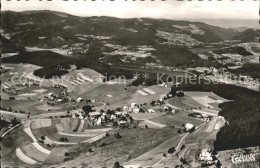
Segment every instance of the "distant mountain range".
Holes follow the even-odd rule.
[[[160,31],[170,33],[187,34],[192,38],[202,42],[219,42],[225,40],[232,40],[230,39],[245,41],[253,41],[257,32],[253,33],[252,29],[240,32],[243,29],[228,29],[210,25],[200,22],[181,21],[162,19],[157,19],[143,18],[139,19],[135,18],[131,19],[122,19],[110,17],[80,17],[60,12],[50,11],[47,10],[43,11],[30,11],[20,12],[6,11],[2,12],[2,28],[5,36],[9,36],[10,40],[16,44],[33,47],[50,48],[60,47],[71,43],[82,42],[76,35],[89,35],[110,37],[109,41],[113,41],[113,43],[125,43],[133,45],[146,45],[166,41],[162,37],[155,35]]]

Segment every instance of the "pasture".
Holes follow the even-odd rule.
[[[163,142],[177,135],[177,129],[170,129],[166,128],[158,129],[144,129],[139,127],[131,129],[122,129],[118,130],[120,135],[123,136],[119,139],[117,139],[113,136],[110,136],[99,141],[97,141],[92,144],[79,144],[71,148],[71,157],[74,160],[70,160],[65,163],[59,165],[59,166],[74,167],[72,166],[79,167],[112,167],[117,160],[122,163],[137,157],[146,152],[154,148]],[[94,152],[90,153],[86,151],[90,148],[92,148]],[[103,143],[108,144],[104,146],[99,146]],[[89,159],[83,159],[87,157]]]
[[[162,99],[168,92],[169,94],[169,88],[161,87],[162,86],[153,85],[155,86],[145,87],[139,87],[139,89],[132,95],[130,101],[129,99],[128,104],[135,103],[140,104],[149,103],[153,101],[156,101]]]
[[[154,118],[150,119],[151,121],[162,124],[167,125],[169,125],[179,127],[184,127],[181,125],[188,123],[190,123],[196,126],[197,126],[203,123],[203,121],[198,119],[193,119],[195,118],[188,117],[188,113],[183,111],[181,111],[174,114],[167,114]]]

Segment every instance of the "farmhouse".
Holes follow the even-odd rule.
[[[208,150],[209,149],[202,149],[200,156],[199,154],[199,159],[203,161],[213,161],[213,157],[212,159],[211,154]]]
[[[148,109],[148,112],[150,113],[154,113],[156,112],[152,109]]]
[[[94,112],[90,112],[89,114],[90,118],[98,118],[96,117],[100,116],[100,112],[96,112],[98,111]]]
[[[126,111],[130,110],[129,109],[129,107],[127,106],[123,106],[123,110]]]
[[[187,123],[184,127],[186,131],[191,131],[195,129],[195,126],[193,124]]]
[[[84,101],[84,99],[80,97],[79,96],[76,100],[76,102],[80,102]]]

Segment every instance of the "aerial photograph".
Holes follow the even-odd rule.
[[[1,168],[57,167],[76,168],[225,168],[260,168],[260,47],[259,1],[249,0],[240,1],[224,0],[220,1],[136,0],[56,0],[48,1],[18,0],[1,0],[1,103],[0,107],[1,123],[0,133],[1,155]]]

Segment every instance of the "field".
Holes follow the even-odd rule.
[[[183,124],[190,123],[196,126],[197,126],[203,123],[203,121],[198,119],[193,119],[195,118],[188,117],[188,113],[183,111],[181,111],[175,114],[169,114],[171,115],[166,114],[155,118],[149,119],[154,122],[166,125],[176,126],[177,128],[182,127]]]
[[[16,148],[20,147],[21,146],[25,146],[30,144],[33,142],[31,138],[27,134],[26,135],[22,129],[24,127],[20,126],[19,127],[15,129],[10,133],[9,133],[3,138],[1,138],[1,158],[2,164],[1,166],[9,165],[9,166],[13,167],[13,165],[18,166],[29,166],[17,158],[15,152]]]
[[[133,113],[129,114],[133,117],[134,120],[149,120],[149,119],[157,117],[162,115],[165,113],[154,112],[156,113]]]
[[[122,104],[127,104],[128,100],[131,99],[132,94],[136,92],[138,89],[138,87],[132,86],[128,86],[125,84],[103,84],[91,90],[81,94],[79,96],[87,100],[89,99],[92,100],[96,100],[99,102],[106,103],[110,104],[105,108],[110,108],[112,109],[116,107],[122,107]],[[108,99],[107,95],[111,95],[110,99],[109,97]]]
[[[152,129],[132,128],[134,129],[122,130],[118,130],[122,138],[116,140],[114,136],[108,137],[98,142],[91,144],[93,145],[87,144],[82,144],[78,147],[74,146],[71,152],[74,156],[71,158],[75,158],[63,164],[59,164],[59,166],[80,167],[80,166],[87,167],[101,167],[99,166],[107,167],[111,167],[117,160],[121,163],[138,156],[153,148],[176,134],[177,130],[175,129],[159,129],[161,130]],[[93,149],[93,153],[83,152],[91,147]],[[98,146],[103,143],[105,143],[108,145],[101,147]],[[82,159],[87,158],[89,159]]]
[[[219,104],[224,103],[222,102],[227,102],[228,100],[221,97],[211,92],[184,92],[185,96],[183,97],[176,97],[166,100],[167,103],[180,109],[186,110],[187,111],[199,113],[208,115],[213,116],[217,116],[219,111],[220,111]]]
[[[56,163],[62,161],[67,157],[63,154],[68,151],[72,145],[75,145],[80,142],[90,144],[94,143],[102,138],[107,134],[105,133],[113,128],[91,129],[86,129],[85,132],[73,132],[72,130],[76,128],[82,122],[77,118],[63,118],[61,119],[42,119],[28,120],[24,122],[21,126],[14,130],[14,134],[9,133],[3,138],[8,140],[3,143],[2,149],[5,149],[5,152],[2,152],[2,156],[6,161],[7,166],[11,161],[6,157],[13,157],[24,162],[20,165],[37,165],[43,163]],[[64,132],[58,132],[56,124],[60,126]],[[68,141],[60,141],[60,138],[67,138]],[[49,157],[54,155],[55,152],[57,160]],[[39,141],[42,137],[43,135],[45,138],[43,141],[43,143]],[[64,152],[58,154],[57,151]],[[62,148],[65,144],[66,148]],[[16,162],[20,164],[20,161]],[[51,146],[46,145],[50,144]]]
[[[135,103],[142,104],[146,103],[150,103],[150,102],[162,99],[169,91],[169,89],[164,87],[158,86],[151,86],[146,88],[146,87],[141,88],[138,90],[133,94],[131,99],[128,102],[128,104]]]

